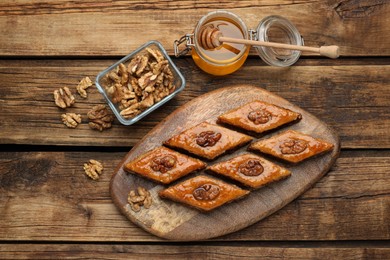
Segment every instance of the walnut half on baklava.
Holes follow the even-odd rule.
[[[294,163],[297,163],[314,156],[333,149],[334,145],[323,140],[317,139],[309,135],[305,134],[293,130],[289,130],[276,135],[271,137],[267,139],[262,139],[258,141],[251,144],[248,149],[255,151],[259,151],[263,153],[268,154],[286,161]]]
[[[222,175],[237,181],[245,185],[254,189],[257,189],[270,183],[284,179],[290,176],[291,172],[284,168],[257,155],[251,154],[243,154],[230,159],[226,161],[221,162],[208,167],[207,169],[217,174]]]
[[[129,172],[145,177],[163,184],[168,184],[192,172],[205,168],[206,164],[199,160],[177,152],[165,147],[158,147],[140,156],[134,160],[124,165],[124,169]]]
[[[160,197],[169,199],[173,201],[179,202],[203,211],[209,211],[214,209],[227,203],[240,198],[249,193],[249,191],[240,188],[236,186],[208,176],[200,175],[177,184],[159,192]]]
[[[218,122],[228,124],[239,128],[257,133],[262,133],[270,130],[275,129],[287,124],[298,121],[302,118],[301,114],[278,106],[261,101],[252,101],[242,106],[229,111],[222,115],[218,116]]]
[[[223,127],[205,122],[188,129],[164,142],[164,144],[170,147],[182,149],[187,151],[195,155],[211,160],[224,153],[227,151],[237,148],[251,141],[251,137]]]

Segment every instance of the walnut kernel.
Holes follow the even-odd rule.
[[[158,171],[162,173],[165,173],[174,167],[176,163],[176,159],[174,156],[170,155],[166,155],[166,156],[155,158],[151,161],[150,166],[154,171]]]
[[[86,89],[93,85],[93,84],[90,78],[88,77],[84,77],[79,83],[76,88],[78,92],[82,98],[87,98],[87,94]]]
[[[204,131],[197,135],[196,142],[199,146],[205,147],[210,146],[210,147],[215,145],[220,139],[222,137],[221,133],[216,132],[212,131]]]
[[[103,164],[96,160],[90,159],[89,162],[84,164],[84,170],[87,176],[94,180],[98,180],[99,178],[99,176],[102,172],[104,168],[103,169]]]
[[[253,123],[257,125],[260,124],[264,124],[271,120],[272,116],[268,111],[264,110],[254,110],[256,111],[251,111],[247,116],[249,120],[253,122]]]
[[[298,154],[302,152],[306,149],[308,144],[307,143],[306,141],[298,139],[291,139],[286,141],[278,147],[281,149],[281,153],[284,154]]]
[[[105,129],[110,128],[114,119],[113,115],[110,114],[106,106],[104,105],[96,105],[88,112],[89,124],[90,127],[97,130],[102,131]]]
[[[75,103],[75,99],[73,95],[68,87],[64,87],[54,91],[54,96],[55,104],[59,107],[64,109],[71,106]]]
[[[263,173],[264,169],[260,161],[255,159],[250,159],[246,161],[239,166],[239,172],[247,176],[257,176]]]
[[[137,192],[134,190],[130,190],[129,194],[128,195],[128,202],[130,206],[133,211],[138,212],[140,211],[142,206],[148,209],[152,204],[152,198],[150,192],[144,188],[140,186],[138,187],[137,188]]]
[[[81,122],[81,115],[79,114],[71,113],[61,114],[62,122],[69,128],[76,128]]]
[[[214,200],[220,194],[220,190],[219,186],[212,184],[207,183],[200,186],[193,191],[193,195],[196,200],[207,201]]]

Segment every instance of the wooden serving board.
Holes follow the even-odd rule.
[[[175,240],[201,240],[216,237],[242,229],[268,216],[281,208],[296,198],[310,187],[328,171],[335,161],[339,153],[340,146],[338,136],[324,123],[312,115],[282,98],[260,88],[247,85],[237,85],[219,89],[196,98],[179,108],[150,131],[125,157],[115,171],[110,184],[110,190],[113,201],[120,210],[127,218],[147,231],[160,237]],[[163,141],[203,121],[215,122],[218,116],[229,110],[254,100],[261,100],[287,108],[302,114],[302,120],[296,124],[284,128],[273,133],[277,133],[285,129],[294,129],[327,141],[335,145],[332,152],[315,157],[296,165],[277,163],[291,170],[292,174],[290,178],[272,184],[252,192],[245,198],[222,206],[208,213],[203,213],[180,204],[159,198],[158,191],[165,187],[135,175],[127,173],[123,170],[123,165],[140,155],[156,147],[161,146]],[[153,205],[148,209],[142,208],[140,212],[133,212],[127,202],[127,195],[129,191],[137,188],[139,186],[143,186],[151,192],[153,199]],[[238,154],[246,152],[247,145],[234,152],[220,157],[208,165],[228,159]],[[196,174],[207,174],[203,171]],[[264,137],[273,135],[269,134]]]

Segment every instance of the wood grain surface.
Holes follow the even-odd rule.
[[[263,65],[256,59],[248,60],[246,65],[237,72],[226,77],[216,77],[207,75],[196,68],[191,59],[173,59],[188,81],[185,90],[166,104],[133,126],[123,126],[116,120],[112,129],[100,133],[89,128],[86,114],[94,105],[105,103],[102,96],[93,86],[88,91],[88,99],[83,99],[77,94],[75,88],[82,77],[88,76],[94,79],[97,73],[115,62],[117,60],[9,60],[0,62],[0,116],[2,120],[0,127],[0,144],[14,143],[13,144],[84,146],[129,147],[134,145],[161,120],[178,108],[199,95],[228,85],[246,83],[261,87],[288,100],[318,117],[338,132],[343,148],[390,148],[390,137],[387,132],[390,127],[390,90],[389,86],[390,64],[388,60],[384,60],[384,64],[372,65],[353,60],[340,61],[335,65],[326,60],[302,60],[295,66],[288,68],[277,68]],[[64,110],[57,108],[54,103],[53,91],[64,86],[71,88],[77,100],[74,106],[65,111],[82,114],[82,124],[75,129],[69,129],[61,122],[60,117]]]
[[[143,230],[122,215],[113,203],[109,191],[109,184],[112,175],[127,153],[127,151],[119,152],[103,151],[78,151],[74,150],[57,152],[52,151],[0,152],[0,236],[3,241],[20,243],[24,241],[36,242],[43,241],[49,242],[60,241],[97,243],[118,242],[162,242],[159,238]],[[274,214],[240,231],[213,239],[226,242],[241,241],[309,241],[334,241],[338,243],[343,240],[355,241],[360,240],[390,240],[390,217],[389,213],[390,197],[390,175],[388,170],[390,166],[390,151],[358,151],[347,151],[343,150],[330,171],[309,190],[292,202]],[[101,161],[105,168],[98,182],[94,182],[85,175],[82,166],[91,158]]]
[[[338,0],[316,1],[307,0],[215,1],[198,0],[194,1],[130,1],[2,0],[0,4],[0,158],[0,259],[121,259],[273,259],[390,259],[390,87],[390,15],[390,2],[386,0]],[[257,86],[284,98],[320,119],[339,134],[342,149],[340,156],[329,172],[304,193],[274,214],[242,230],[202,242],[173,242],[162,239],[143,230],[123,216],[113,203],[109,191],[110,178],[129,150],[160,122],[178,108],[202,94],[235,84],[248,84]],[[340,45],[341,57],[335,60],[304,53],[298,62],[288,68],[276,68],[265,65],[253,50],[242,68],[233,74],[223,77],[210,76],[199,70],[190,56],[173,59],[187,80],[186,89],[172,100],[137,124],[127,127],[116,121],[111,129],[101,132],[89,129],[86,114],[92,106],[105,102],[95,87],[88,89],[89,98],[85,100],[76,95],[76,104],[65,111],[80,113],[84,119],[77,129],[67,129],[59,118],[64,111],[55,107],[53,100],[53,90],[67,86],[75,92],[76,85],[85,75],[94,79],[99,72],[149,40],[159,40],[172,56],[173,41],[184,34],[192,31],[197,21],[207,13],[219,9],[228,10],[240,16],[249,28],[255,28],[260,20],[269,15],[281,15],[292,21],[299,30],[307,46]],[[103,162],[105,169],[99,181],[91,181],[84,173],[82,167],[89,159],[97,159]]]
[[[226,259],[227,255],[231,259],[294,259],[298,258],[303,260],[312,259],[386,259],[390,252],[388,245],[381,243],[372,244],[362,243],[358,245],[352,245],[348,243],[339,242],[337,246],[327,243],[313,243],[308,246],[302,243],[294,244],[284,244],[281,248],[280,246],[254,243],[249,246],[241,243],[236,243],[231,246],[208,244],[160,245],[149,245],[121,244],[107,245],[87,244],[83,245],[73,244],[55,244],[51,245],[33,244],[20,244],[14,245],[4,244],[0,244],[0,254],[5,258],[10,258],[47,259],[52,259],[54,254],[60,258],[96,258],[97,252],[100,258],[107,259],[129,259],[129,258],[142,259]]]
[[[149,132],[125,157],[114,174],[110,186],[110,190],[113,201],[123,214],[135,223],[149,232],[161,237],[174,240],[203,240],[227,234],[249,226],[273,213],[290,202],[310,187],[328,171],[335,161],[339,153],[340,146],[338,136],[325,124],[310,114],[282,98],[255,86],[245,85],[235,85],[210,92],[195,99],[178,109]],[[301,114],[303,119],[288,128],[319,138],[333,144],[334,148],[331,152],[295,165],[284,165],[292,172],[292,176],[286,180],[281,181],[252,192],[247,198],[225,205],[208,213],[203,213],[174,202],[167,201],[159,198],[158,192],[163,189],[163,185],[157,185],[136,175],[126,173],[123,168],[124,164],[161,145],[166,140],[193,126],[205,121],[215,123],[218,116],[232,109],[243,105],[254,100],[260,100],[286,108]],[[127,196],[130,190],[135,190],[138,186],[146,187],[152,195],[153,205],[148,209],[143,209],[139,212],[134,212],[130,207],[127,201]],[[221,162],[239,154],[247,153],[247,147],[245,146],[228,155],[209,162],[209,164]]]
[[[362,1],[346,0],[313,1],[307,0],[296,1],[292,0],[234,1],[150,1],[139,2],[115,1],[100,1],[92,0],[80,2],[58,1],[33,1],[23,0],[17,1],[3,0],[0,5],[0,33],[8,37],[0,37],[0,56],[18,55],[49,56],[65,55],[70,56],[116,55],[125,55],[149,40],[159,40],[172,55],[173,41],[187,33],[191,33],[199,19],[209,12],[218,9],[228,10],[240,16],[249,28],[256,28],[261,19],[267,16],[277,14],[285,17],[292,21],[303,36],[306,46],[339,45],[342,56],[373,56],[390,55],[390,37],[388,31],[390,3],[385,0]]]

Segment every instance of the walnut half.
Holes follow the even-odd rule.
[[[131,208],[134,212],[138,212],[141,210],[141,206],[142,206],[148,209],[152,204],[152,198],[150,192],[144,188],[140,186],[137,188],[138,194],[135,190],[131,190],[128,195],[128,202]]]
[[[113,115],[110,114],[106,106],[104,105],[96,105],[88,112],[89,124],[90,127],[97,130],[102,131],[111,127],[114,119]]]
[[[77,87],[76,87],[78,92],[82,98],[87,98],[87,94],[86,89],[90,87],[93,84],[90,78],[88,77],[84,77],[79,83]]]
[[[68,87],[64,87],[54,91],[54,96],[55,104],[59,107],[64,109],[71,106],[75,103],[75,98]]]
[[[87,176],[94,180],[98,180],[99,178],[99,176],[102,172],[104,168],[103,169],[103,164],[96,160],[90,159],[89,162],[84,164],[84,170]]]
[[[61,117],[64,124],[69,128],[76,128],[81,122],[81,116],[80,114],[70,113],[65,113],[67,114],[62,114]]]

